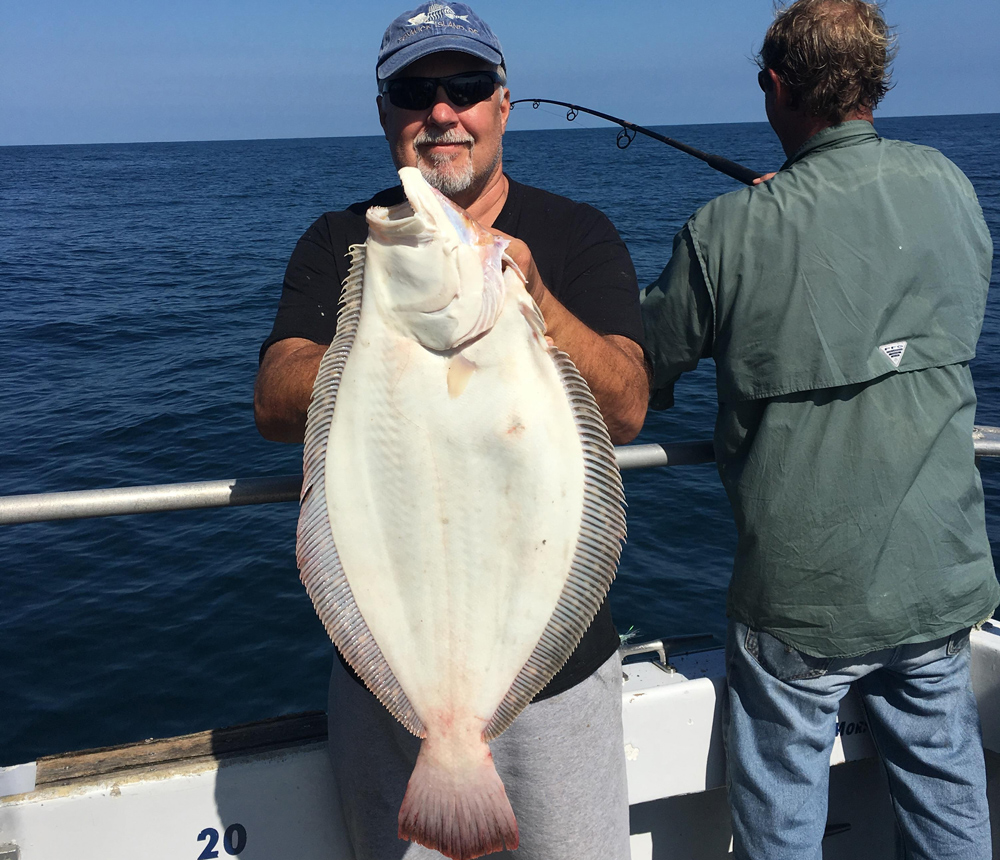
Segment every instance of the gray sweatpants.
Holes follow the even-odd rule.
[[[519,826],[519,850],[488,856],[515,860],[629,860],[629,817],[622,723],[622,677],[620,656],[616,653],[588,678],[563,693],[529,705],[490,747]],[[433,860],[444,855],[397,838],[397,816],[421,741],[410,734],[335,659],[328,702],[329,750],[339,788],[346,826],[358,860]]]

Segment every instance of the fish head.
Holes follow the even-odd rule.
[[[502,311],[504,295],[503,258],[508,241],[487,231],[464,210],[427,183],[416,167],[402,167],[399,172],[407,202],[394,207],[372,207],[366,215],[369,226],[363,290],[372,290],[381,313],[401,332],[433,350],[452,350],[490,330]]]

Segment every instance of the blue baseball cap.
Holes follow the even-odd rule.
[[[465,4],[433,2],[423,4],[411,11],[403,13],[392,22],[384,33],[375,70],[379,81],[386,80],[411,63],[427,55],[443,51],[456,51],[472,55],[498,66],[504,65],[503,51],[499,41],[488,25]]]

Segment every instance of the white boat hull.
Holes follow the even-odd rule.
[[[0,770],[0,860],[53,860],[74,857],[108,860],[210,860],[238,855],[245,860],[353,860],[339,811],[337,791],[327,756],[321,715],[268,722],[257,726],[45,759]],[[721,693],[724,688],[722,652],[717,650],[674,658],[675,674],[652,662],[626,663],[623,705],[630,802],[633,860],[731,857],[729,818],[725,794],[725,762],[721,734]],[[892,857],[893,818],[883,774],[856,702],[849,696],[840,712],[840,732],[833,752],[828,835],[823,847],[826,858]],[[1000,810],[1000,625],[991,623],[973,635],[973,680],[983,724],[991,809]],[[1000,839],[994,836],[994,853],[1000,856]]]

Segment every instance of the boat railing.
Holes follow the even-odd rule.
[[[223,507],[228,507],[298,501],[302,478],[301,474],[280,476],[240,478],[195,482],[19,495],[0,497],[0,525]],[[705,464],[715,460],[712,441],[652,443],[616,447],[615,452],[620,469],[625,470]],[[973,436],[976,458],[1000,457],[1000,427],[975,426]]]

